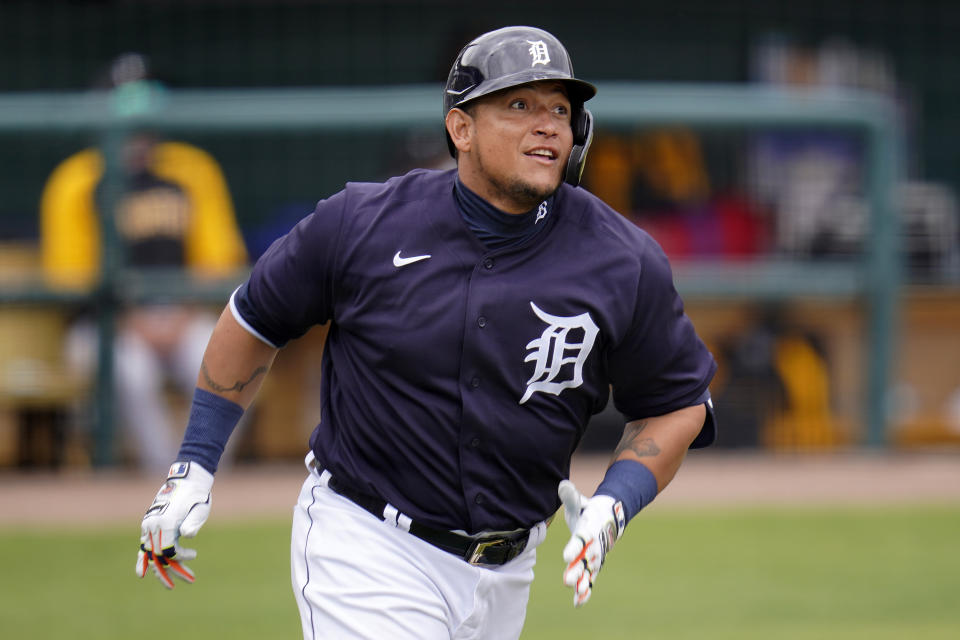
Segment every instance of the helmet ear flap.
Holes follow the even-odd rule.
[[[584,167],[587,154],[592,141],[594,125],[592,113],[582,106],[575,114],[571,124],[573,132],[573,146],[568,161],[564,178],[565,182],[575,187],[579,185]]]

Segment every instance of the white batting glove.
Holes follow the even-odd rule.
[[[210,493],[214,476],[196,462],[176,462],[171,467],[167,479],[158,492],[142,521],[141,528],[140,548],[137,559],[136,574],[143,579],[151,565],[159,580],[169,589],[173,589],[174,583],[168,572],[189,583],[194,583],[194,574],[182,561],[195,559],[197,551],[180,547],[180,538],[190,538],[195,536],[208,517],[211,503]]]
[[[565,518],[572,535],[563,551],[563,558],[566,565],[563,575],[564,584],[574,588],[574,605],[579,608],[589,600],[593,585],[607,555],[622,534],[626,524],[622,503],[609,496],[597,495],[588,499],[576,489],[575,485],[568,480],[562,480],[558,488],[558,494],[564,506]]]

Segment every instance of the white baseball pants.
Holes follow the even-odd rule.
[[[506,640],[519,638],[523,625],[536,556],[535,548],[546,535],[545,523],[533,528],[526,550],[516,558],[500,567],[477,567],[371,515],[367,511],[321,484],[319,475],[313,470],[303,484],[294,512],[291,548],[292,584],[300,613],[304,639],[479,640]]]

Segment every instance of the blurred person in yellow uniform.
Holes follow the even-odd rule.
[[[217,162],[205,151],[183,142],[167,141],[146,130],[133,133],[122,146],[123,188],[113,216],[124,266],[137,269],[182,268],[199,277],[227,275],[246,264],[247,253],[239,231],[227,185]],[[141,467],[148,471],[164,470],[176,454],[180,436],[164,391],[170,382],[188,394],[193,392],[204,348],[218,317],[205,308],[173,302],[124,308],[119,316],[114,347],[116,398],[119,420]],[[47,283],[59,288],[90,289],[99,279],[102,247],[102,213],[99,207],[105,162],[99,149],[89,147],[67,158],[54,169],[44,188],[39,209],[42,262]],[[96,369],[97,341],[96,326],[89,317],[75,321],[66,339],[66,361],[78,373],[90,376]],[[146,76],[145,63],[131,54],[118,58],[111,67],[112,85],[142,81]]]

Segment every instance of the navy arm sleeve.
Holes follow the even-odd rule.
[[[247,282],[239,288],[234,297],[235,310],[251,328],[275,347],[281,347],[290,340],[300,337],[313,325],[326,323],[331,317],[337,276],[336,271],[337,250],[343,223],[346,194],[342,192],[320,202],[313,213],[301,220],[289,233],[275,241],[256,263]]]
[[[697,334],[683,307],[682,300],[674,287],[669,262],[659,246],[651,239],[643,249],[632,328],[612,353],[609,361],[614,405],[629,421],[660,415],[701,403],[707,398],[708,387],[717,367],[713,357]],[[712,441],[715,427],[711,418],[694,446],[704,446]]]

